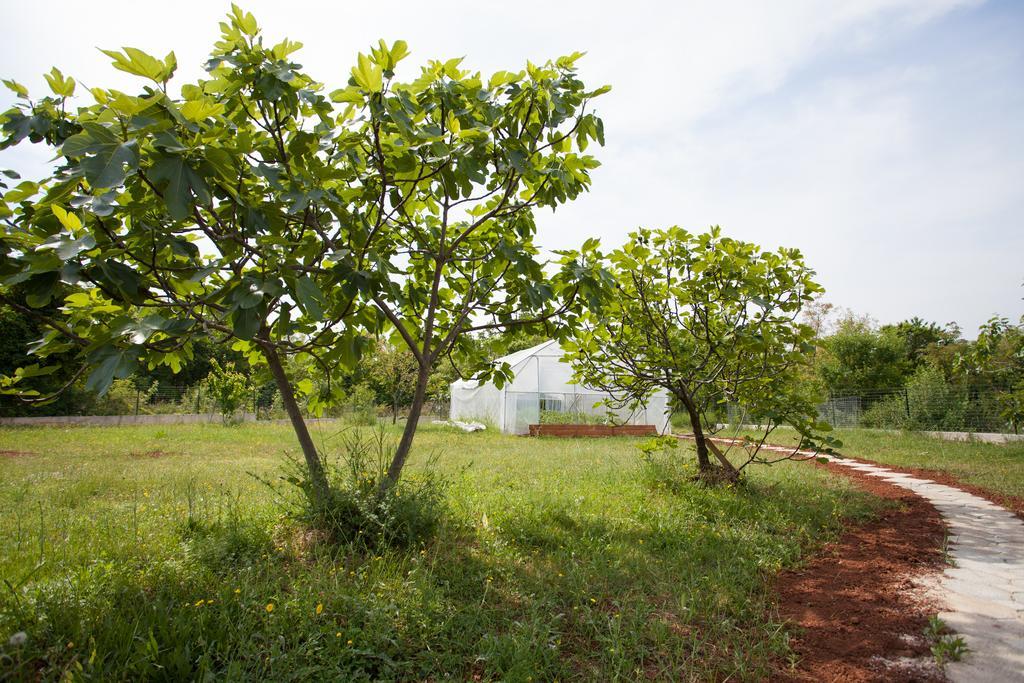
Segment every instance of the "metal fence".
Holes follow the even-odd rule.
[[[0,410],[1,419],[24,417],[122,417],[143,418],[147,416],[205,416],[211,419],[220,419],[220,408],[204,381],[188,386],[155,384],[148,388],[140,388],[124,381],[115,383],[105,395],[86,394],[76,395],[72,401],[61,404],[36,407],[16,406],[17,410]],[[273,385],[251,388],[236,413],[248,419],[268,420],[286,418],[278,390]],[[324,417],[351,419],[362,422],[393,419],[393,412],[390,406],[342,404],[325,409]],[[448,417],[448,402],[445,398],[426,402],[422,415]],[[313,417],[301,400],[300,406],[307,417]],[[408,410],[400,406],[397,417],[402,418]],[[0,397],[0,401],[16,402],[14,397]]]
[[[999,390],[972,391],[951,385],[932,385],[860,392],[854,395],[833,395],[817,406],[818,416],[836,428],[862,427],[930,431],[983,432],[990,433],[1017,433],[1021,427],[1016,428],[1006,411],[1005,394]],[[755,417],[747,414],[740,406],[730,405],[727,410],[726,421],[732,424],[756,421]]]

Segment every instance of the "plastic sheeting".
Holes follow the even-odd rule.
[[[506,433],[526,434],[530,424],[539,424],[542,410],[597,417],[613,412],[615,422],[622,424],[652,424],[662,433],[666,433],[669,427],[668,392],[661,391],[653,395],[645,405],[632,412],[627,409],[610,410],[607,406],[596,404],[613,396],[571,382],[571,366],[561,360],[564,352],[556,341],[551,341],[511,354],[497,360],[510,364],[515,378],[499,390],[494,384],[460,380],[451,384],[450,420],[478,420],[490,424]]]

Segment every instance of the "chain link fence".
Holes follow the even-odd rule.
[[[171,416],[185,417],[185,422],[219,421],[225,418],[214,395],[205,380],[189,386],[178,386],[155,383],[147,388],[140,388],[130,379],[116,380],[103,396],[82,392],[74,396],[74,400],[59,406],[41,406],[35,409],[22,407],[16,412],[0,413],[0,420],[12,423],[28,423],[37,418],[131,418],[141,422],[172,422]],[[354,400],[326,408],[321,416],[313,415],[300,399],[300,404],[306,417],[335,418],[358,424],[372,425],[379,421],[396,421],[405,417],[408,408],[400,405],[397,412],[390,406],[378,405],[364,394]],[[248,389],[237,410],[229,419],[242,421],[249,420],[287,420],[278,391],[272,384]],[[448,417],[449,403],[446,397],[426,402],[422,414],[427,417]],[[14,397],[2,397],[7,401],[16,401]]]
[[[858,427],[928,431],[1005,433],[1017,434],[1021,429],[1015,426],[1007,411],[1004,391],[996,390],[974,391],[946,384],[937,384],[932,386],[915,385],[903,388],[867,391],[849,395],[834,395],[817,406],[818,416],[836,428],[854,428]],[[750,422],[752,418],[736,405],[730,405],[727,410],[727,422],[731,424]]]

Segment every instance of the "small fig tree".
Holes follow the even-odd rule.
[[[813,329],[797,321],[803,307],[823,289],[812,280],[812,273],[797,250],[763,251],[756,245],[723,237],[717,227],[697,236],[675,226],[663,230],[640,229],[630,235],[626,244],[608,256],[608,268],[615,282],[615,294],[585,314],[567,348],[577,381],[612,393],[618,402],[638,404],[658,388],[667,390],[687,417],[695,440],[699,468],[704,475],[718,474],[733,480],[750,462],[767,460],[760,455],[765,438],[778,424],[791,424],[804,438],[803,447],[834,445],[838,443],[818,434],[829,427],[816,421],[815,404],[799,380],[798,371],[813,358]],[[709,437],[717,431],[714,408],[736,403],[765,429],[761,438],[746,441],[745,461],[735,464]]]
[[[341,368],[352,369],[367,341],[383,334],[410,348],[418,367],[409,419],[386,482],[396,482],[406,459],[424,399],[429,369],[445,357],[470,348],[461,338],[470,331],[572,317],[585,297],[594,298],[599,276],[587,254],[561,253],[555,272],[547,273],[534,245],[533,208],[558,206],[588,188],[595,159],[582,153],[592,139],[603,143],[603,124],[584,107],[605,89],[588,92],[574,74],[575,56],[485,78],[460,68],[460,60],[430,61],[411,82],[396,81],[395,67],[409,52],[402,40],[361,55],[343,87],[328,92],[292,59],[300,44],[289,40],[267,45],[253,16],[233,6],[201,80],[170,90],[176,57],[157,58],[135,48],[107,52],[116,68],[140,77],[145,85],[135,94],[95,87],[89,104],[73,100],[78,84],[55,69],[46,77],[52,94],[34,100],[23,86],[7,81],[20,103],[0,115],[1,149],[27,141],[47,146],[55,156],[53,175],[38,182],[24,181],[8,189],[0,203],[0,299],[23,314],[41,319],[50,331],[33,349],[40,358],[74,350],[80,366],[69,384],[84,374],[90,389],[101,392],[142,365],[180,369],[200,337],[229,345],[270,370],[305,457],[310,498],[324,501],[329,484],[295,396],[316,386],[292,381],[285,368],[287,356],[318,365],[329,380]],[[19,379],[50,371],[36,365],[0,382],[3,391],[16,392]],[[326,406],[337,393],[328,381],[310,405]],[[43,311],[68,286],[57,316]],[[482,359],[468,355],[472,371],[491,372]],[[15,285],[26,297],[9,296]]]
[[[590,100],[608,89],[587,90],[574,72],[579,53],[515,73],[499,72],[487,79],[460,68],[460,60],[428,63],[417,80],[403,84],[392,77],[393,60],[382,48],[353,71],[355,83],[331,96],[358,109],[361,119],[361,210],[352,220],[366,232],[351,257],[356,273],[368,271],[376,284],[368,295],[376,312],[390,323],[393,343],[410,350],[417,367],[407,422],[383,486],[396,482],[406,461],[426,397],[431,370],[446,359],[458,358],[466,371],[503,382],[503,368],[490,367],[469,334],[558,321],[555,335],[573,323],[582,304],[598,302],[605,289],[594,240],[588,240],[579,252],[561,252],[553,268],[546,268],[535,242],[534,208],[553,208],[578,196],[590,186],[590,171],[599,163],[585,151],[593,140],[603,145],[603,123],[586,108]]]

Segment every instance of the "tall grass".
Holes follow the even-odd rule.
[[[868,514],[877,503],[809,465],[791,464],[754,471],[746,487],[709,490],[694,484],[652,489],[639,466],[634,439],[532,439],[483,433],[466,434],[431,424],[422,428],[409,475],[415,476],[429,453],[439,454],[435,465],[448,479],[446,513],[433,541],[408,548],[372,551],[331,544],[286,517],[259,479],[279,476],[283,452],[296,450],[287,426],[255,424],[231,428],[215,425],[146,427],[0,430],[0,449],[34,453],[0,459],[0,570],[5,583],[0,600],[0,679],[197,679],[210,676],[234,679],[435,680],[446,678],[497,680],[763,679],[787,650],[787,632],[772,615],[770,578],[838,530],[843,519]],[[339,448],[338,427],[316,426],[325,453]],[[23,646],[6,643],[19,630],[28,636]]]

